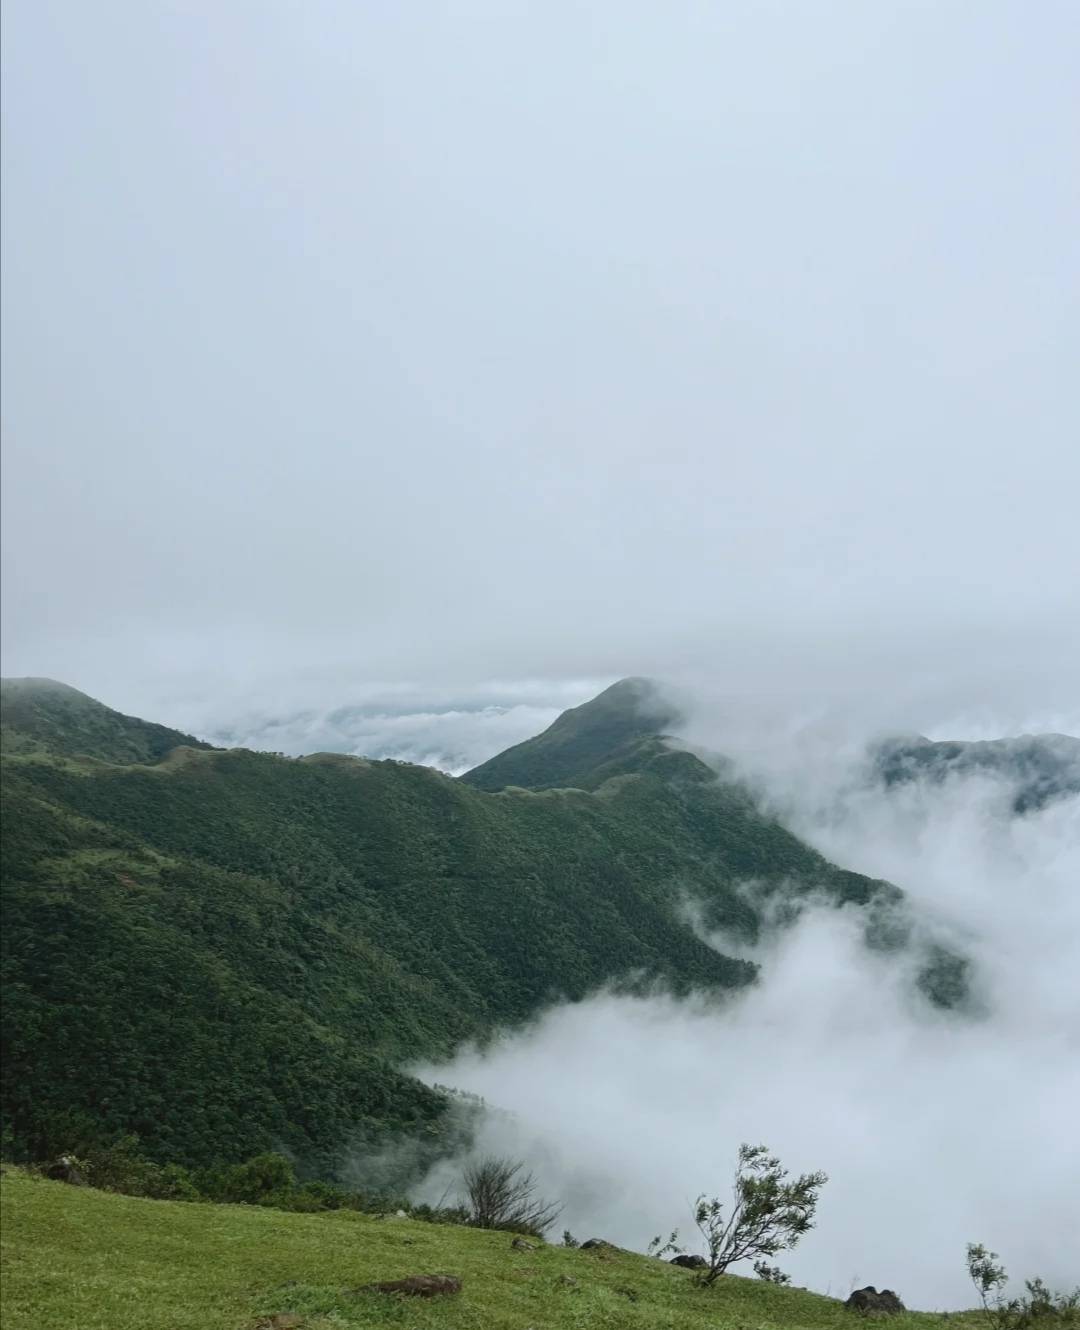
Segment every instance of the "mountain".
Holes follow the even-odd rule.
[[[33,1157],[122,1132],[135,1132],[153,1158],[199,1165],[285,1148],[310,1172],[339,1175],[392,1136],[437,1152],[457,1129],[446,1099],[404,1069],[530,1019],[551,1001],[579,999],[602,988],[724,991],[754,982],[756,966],[708,946],[689,921],[688,900],[704,924],[744,944],[757,938],[770,903],[809,894],[865,907],[870,944],[903,946],[909,929],[896,888],[835,867],[760,810],[747,792],[665,743],[655,727],[671,720],[642,681],[625,681],[460,781],[423,767],[325,754],[303,758],[206,747],[181,734],[121,715],[59,684],[20,681],[5,689],[3,888],[3,1130],[10,1146]],[[924,957],[923,985],[938,1002],[954,1001],[962,990],[962,962],[932,949]]]
[[[3,746],[7,752],[42,749],[51,753],[99,759],[110,763],[126,764],[155,762],[180,745],[206,750],[211,746],[176,730],[121,714],[71,687],[49,679],[21,678],[0,680],[0,722]]]
[[[542,734],[516,745],[466,773],[461,779],[480,790],[497,791],[512,786],[541,790],[559,787],[592,789],[612,775],[631,769],[664,751],[660,734],[678,719],[678,713],[663,697],[656,685],[647,679],[632,678],[619,681],[590,701],[565,712]]]
[[[875,773],[887,785],[900,785],[923,780],[939,784],[952,777],[983,776],[1000,782],[1008,790],[1012,808],[1018,815],[1042,807],[1058,799],[1080,794],[1080,739],[1060,734],[1040,734],[986,741],[933,741],[921,736],[892,738],[879,745],[872,755]]]

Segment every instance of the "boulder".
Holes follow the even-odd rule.
[[[584,1251],[589,1250],[602,1250],[613,1251],[617,1250],[616,1246],[605,1240],[597,1238],[590,1238],[580,1244],[580,1250]]]
[[[531,1252],[536,1250],[535,1245],[519,1237],[514,1239],[511,1244],[512,1249],[523,1252]]]
[[[445,1274],[427,1274],[410,1276],[399,1280],[385,1281],[362,1286],[358,1291],[371,1291],[390,1294],[399,1293],[412,1296],[429,1297],[459,1293],[463,1284],[460,1278]]]
[[[844,1305],[847,1309],[866,1314],[893,1315],[901,1313],[906,1310],[901,1300],[892,1290],[884,1289],[879,1293],[873,1285],[852,1292]]]
[[[683,1268],[696,1270],[706,1268],[709,1263],[700,1255],[679,1254],[672,1258],[670,1263]]]
[[[80,1186],[87,1185],[86,1180],[73,1157],[66,1155],[61,1155],[53,1162],[45,1166],[44,1173],[47,1178]]]

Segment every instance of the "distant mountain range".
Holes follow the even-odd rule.
[[[324,753],[301,758],[211,747],[187,735],[113,711],[72,688],[40,679],[3,683],[3,1129],[9,1146],[33,1156],[132,1131],[156,1159],[198,1164],[248,1157],[262,1148],[286,1149],[309,1171],[333,1176],[374,1145],[404,1135],[437,1152],[455,1130],[446,1099],[402,1069],[529,1020],[552,1001],[576,1000],[600,989],[725,992],[755,982],[756,966],[703,941],[702,926],[741,953],[759,937],[778,901],[790,911],[809,895],[863,910],[868,946],[919,948],[922,989],[939,1005],[963,1000],[966,963],[925,939],[896,887],[835,867],[764,812],[745,788],[664,739],[677,716],[650,682],[632,678],[560,716],[548,730],[455,779],[425,767]],[[908,779],[925,751],[923,742],[882,752],[882,779]]]
[[[932,741],[921,736],[890,739],[878,744],[872,754],[875,773],[889,786],[919,782],[942,783],[953,778],[982,777],[1000,782],[1008,791],[1014,812],[1021,814],[1042,807],[1061,798],[1080,794],[1080,739],[1060,734],[1041,734],[986,741]]]

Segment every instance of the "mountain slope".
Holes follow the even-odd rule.
[[[509,749],[461,776],[462,780],[478,789],[497,791],[512,785],[539,790],[560,787],[593,788],[609,775],[640,760],[642,743],[650,746],[650,753],[657,751],[657,737],[678,718],[675,710],[663,700],[655,684],[646,679],[632,678],[619,681],[587,703],[562,713],[546,731]]]
[[[656,1259],[613,1249],[600,1255],[553,1245],[515,1252],[506,1233],[402,1219],[391,1222],[351,1211],[302,1216],[263,1208],[145,1200],[40,1180],[14,1170],[3,1179],[4,1330],[68,1330],[72,1326],[133,1330],[230,1330],[279,1324],[309,1330],[402,1325],[464,1330],[505,1330],[509,1327],[564,1330],[731,1330],[751,1325],[763,1330],[826,1330],[851,1326],[854,1316],[836,1299],[731,1274],[703,1291],[687,1272]],[[430,1302],[357,1291],[358,1285],[440,1270],[462,1279],[461,1293]],[[894,1330],[942,1324],[940,1314],[907,1313],[888,1319]],[[978,1326],[981,1317],[952,1314],[950,1327]]]
[[[41,749],[60,754],[91,757],[115,764],[155,762],[179,745],[203,749],[211,747],[189,735],[116,712],[70,686],[49,679],[23,678],[0,680],[0,720],[5,750],[10,751]]]
[[[896,889],[835,867],[759,811],[747,794],[642,730],[635,687],[601,703],[610,749],[591,723],[553,755],[545,775],[577,765],[589,790],[486,792],[423,767],[326,755],[303,759],[181,746],[157,763],[118,764],[72,756],[85,734],[48,731],[49,750],[17,728],[3,762],[5,825],[3,871],[4,1122],[9,1138],[35,1156],[95,1135],[135,1130],[155,1158],[199,1164],[285,1147],[310,1171],[336,1174],[389,1133],[405,1133],[437,1149],[454,1129],[443,1099],[398,1068],[447,1054],[462,1041],[528,1020],[550,1001],[580,998],[607,984],[721,991],[753,981],[755,966],[719,953],[693,933],[683,903],[696,902],[706,923],[745,942],[758,936],[765,898],[819,892],[837,902],[895,906]]]

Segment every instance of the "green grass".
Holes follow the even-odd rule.
[[[255,1330],[261,1319],[281,1313],[298,1314],[304,1330],[352,1326],[445,1327],[450,1330],[791,1330],[864,1325],[835,1299],[730,1276],[708,1291],[697,1286],[689,1274],[658,1260],[623,1252],[602,1256],[543,1244],[533,1253],[513,1251],[508,1234],[343,1212],[303,1216],[243,1206],[217,1206],[145,1200],[51,1183],[9,1168],[2,1185],[3,1327],[9,1330]],[[431,1301],[347,1291],[368,1282],[436,1272],[454,1274],[464,1280],[461,1294]],[[888,1320],[894,1330],[933,1325],[978,1326],[977,1315],[911,1314]]]

